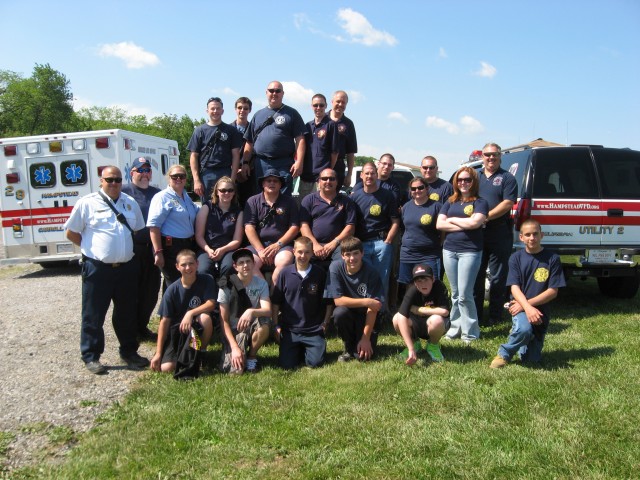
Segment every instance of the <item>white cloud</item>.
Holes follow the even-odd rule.
[[[364,100],[366,98],[365,97],[361,92],[352,90],[347,90],[348,97],[349,99],[349,103],[358,103]]]
[[[483,132],[484,128],[482,124],[476,119],[470,116],[463,116],[460,121],[460,125],[461,125],[465,134],[474,134]]]
[[[442,47],[440,47],[439,50],[439,58],[447,58],[448,56],[444,48]]]
[[[405,124],[409,123],[408,119],[401,113],[399,112],[390,112],[387,116],[388,119],[396,121],[399,121]]]
[[[363,44],[366,46],[372,46],[383,45],[394,46],[399,42],[394,36],[387,32],[375,29],[364,15],[349,8],[346,8],[338,10],[338,20],[342,27],[349,37],[349,40],[344,40],[341,36],[333,37],[337,40]]]
[[[284,95],[284,102],[287,104],[303,105],[308,106],[311,99],[315,92],[313,90],[305,88],[297,82],[287,82],[283,81]]]
[[[484,131],[484,126],[476,119],[468,115],[462,117],[458,123],[451,122],[435,116],[428,116],[425,123],[428,128],[434,128],[444,130],[449,134],[456,135],[460,133],[467,134],[467,135],[480,133]]]
[[[492,65],[486,62],[482,61],[481,62],[481,68],[475,72],[474,72],[477,76],[489,78],[493,78],[497,73],[497,69]]]
[[[459,127],[455,124],[435,116],[429,116],[426,120],[426,126],[430,128],[442,129],[446,130],[449,134],[455,134],[459,133]]]
[[[241,95],[238,93],[230,87],[224,87],[222,90],[222,94],[237,97]],[[235,101],[235,98],[232,100]]]
[[[108,107],[115,107],[124,110],[127,114],[129,116],[144,115],[149,120],[154,117],[162,115],[160,113],[156,112],[147,107],[126,103],[121,104],[112,104]]]
[[[98,55],[105,57],[115,57],[124,61],[127,68],[132,69],[138,69],[147,67],[151,67],[161,64],[158,56],[153,53],[147,51],[132,42],[119,42],[121,43],[105,44],[100,46],[98,50]]]
[[[307,25],[311,23],[307,15],[303,13],[297,13],[293,15],[294,26],[298,29],[302,29],[302,28]]]

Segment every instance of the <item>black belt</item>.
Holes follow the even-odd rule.
[[[386,230],[375,232],[371,235],[369,235],[364,238],[361,239],[361,241],[380,240],[384,240],[387,238],[388,234],[388,230]]]
[[[130,260],[126,262],[112,263],[108,263],[82,255],[82,257],[83,261],[87,261],[98,265],[107,266],[113,268],[117,268],[126,264],[132,261],[133,260]]]
[[[194,237],[184,238],[180,238],[165,236],[161,236],[163,246],[171,247],[192,246],[194,242]]]

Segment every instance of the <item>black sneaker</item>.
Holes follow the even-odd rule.
[[[85,365],[88,371],[92,373],[92,374],[101,375],[107,373],[107,368],[98,361],[96,360],[94,361],[86,362]]]
[[[136,352],[133,353],[126,356],[122,355],[120,356],[123,361],[125,361],[128,367],[133,370],[141,370],[150,366],[150,362],[148,359],[141,356]]]
[[[139,333],[138,335],[138,339],[140,342],[145,341],[156,342],[158,337],[157,333],[154,332],[147,328],[146,329]]]

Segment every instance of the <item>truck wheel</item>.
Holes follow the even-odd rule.
[[[631,277],[598,277],[597,279],[599,288],[602,294],[614,298],[624,298],[622,299],[633,298],[636,294],[640,286],[640,276],[636,275]]]

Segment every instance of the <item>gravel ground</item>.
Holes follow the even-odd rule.
[[[0,382],[2,392],[0,400],[0,453],[5,442],[10,439],[4,456],[0,455],[0,473],[24,466],[63,458],[69,447],[67,443],[59,440],[62,433],[67,438],[90,429],[96,418],[115,402],[123,398],[143,373],[127,370],[118,355],[118,343],[110,323],[110,311],[105,322],[106,348],[101,360],[109,369],[106,375],[96,376],[87,372],[80,358],[79,337],[81,302],[81,284],[80,269],[76,264],[67,268],[45,269],[36,265],[24,264],[12,266],[4,265],[0,267]],[[149,359],[154,351],[154,344],[144,343],[138,352]]]

